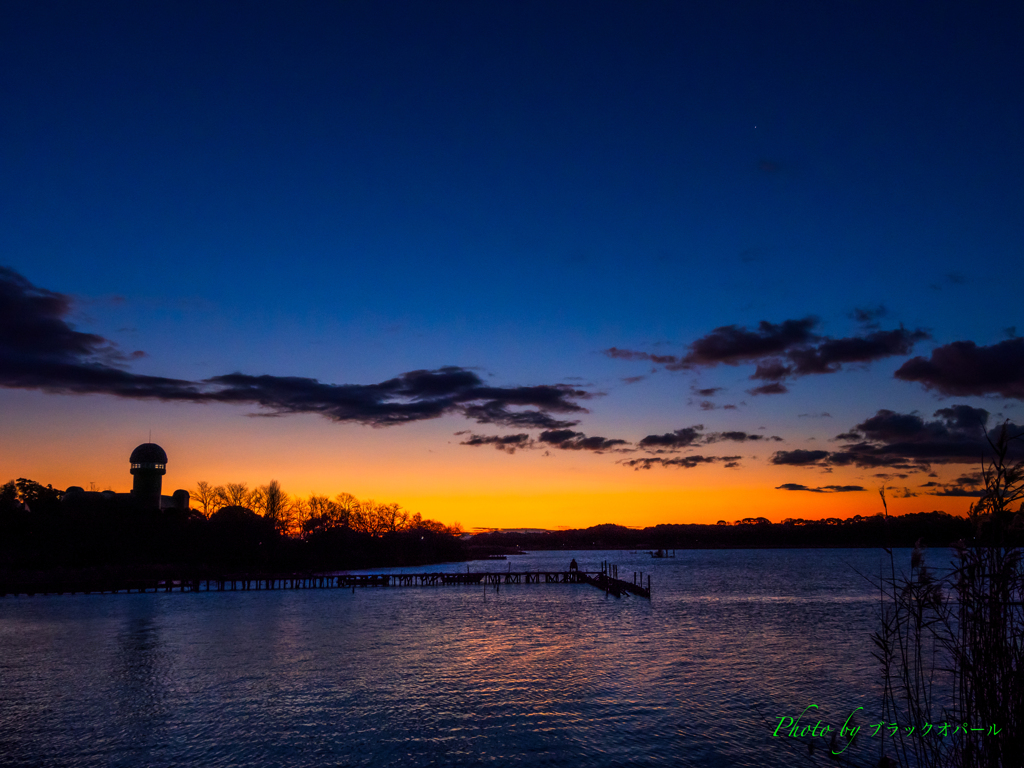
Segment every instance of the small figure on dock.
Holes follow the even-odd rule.
[[[575,559],[573,558],[570,563],[569,570],[570,572],[574,572],[578,571],[578,565]]]

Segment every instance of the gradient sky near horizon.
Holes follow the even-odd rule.
[[[948,3],[380,2],[42,2],[0,5],[0,321],[0,478],[128,490],[128,454],[150,434],[170,455],[165,488],[278,479],[291,494],[348,492],[470,527],[572,527],[870,515],[881,511],[877,487],[889,486],[890,512],[964,511],[976,494],[985,429],[1024,421],[1024,259],[1024,5]]]

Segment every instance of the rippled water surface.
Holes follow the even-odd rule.
[[[558,765],[786,766],[806,762],[806,745],[771,735],[780,718],[817,703],[822,721],[838,726],[857,705],[878,711],[879,677],[871,653],[878,594],[861,574],[878,576],[881,557],[879,550],[679,551],[673,560],[623,552],[544,552],[471,565],[473,570],[564,570],[574,555],[585,570],[597,570],[604,559],[618,564],[620,578],[639,570],[652,576],[653,600],[611,597],[588,585],[408,588],[0,598],[0,764],[15,766],[109,766]],[[864,740],[850,749],[866,756],[878,745]],[[465,570],[466,563],[407,570]]]

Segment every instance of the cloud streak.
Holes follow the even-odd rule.
[[[328,384],[311,378],[231,373],[198,381],[139,375],[121,367],[138,352],[127,356],[112,342],[100,336],[74,330],[66,319],[71,309],[70,297],[37,287],[11,269],[0,267],[0,386],[72,394],[105,394],[123,398],[202,403],[228,403],[260,407],[265,415],[316,414],[338,422],[354,422],[379,427],[408,423],[454,414],[481,423],[524,428],[563,429],[579,423],[551,415],[587,413],[579,401],[593,397],[591,392],[563,384],[503,387],[488,386],[473,370],[454,366],[407,372],[376,384]]]
[[[995,442],[1003,425],[988,429],[989,413],[984,409],[961,404],[935,410],[933,420],[926,420],[916,413],[903,414],[884,409],[859,424],[852,430],[838,435],[837,439],[847,444],[838,451],[800,449],[776,452],[770,460],[773,465],[828,467],[853,466],[864,468],[895,468],[921,472],[934,464],[974,464],[992,452],[989,440]],[[1011,442],[1009,460],[1024,458],[1024,448],[1019,440]],[[1024,434],[1024,428],[1007,422],[1008,435],[1012,436]]]
[[[691,455],[671,458],[655,457],[626,460],[620,462],[625,466],[631,467],[635,470],[648,470],[656,466],[692,469],[703,464],[724,463],[726,467],[735,467],[742,456],[715,456]]]
[[[613,439],[597,436],[588,437],[583,432],[577,432],[567,429],[543,431],[538,438],[538,442],[562,450],[583,450],[601,452],[628,445],[627,441],[620,439]]]
[[[468,438],[464,440],[459,444],[473,447],[490,446],[513,455],[518,450],[532,447],[534,442],[527,433],[522,433],[499,436],[493,436],[479,435],[460,431],[457,435],[469,434]]]
[[[849,364],[866,364],[890,357],[909,354],[917,342],[930,338],[930,334],[923,329],[909,330],[901,326],[891,330],[878,330],[875,321],[885,310],[855,310],[854,317],[867,326],[865,334],[842,338],[832,338],[818,334],[819,320],[812,316],[775,323],[761,321],[754,329],[733,325],[719,327],[690,344],[683,356],[653,355],[645,352],[612,348],[605,350],[606,355],[615,359],[649,361],[675,371],[714,367],[720,365],[754,364],[756,368],[750,378],[763,383],[747,391],[753,395],[785,394],[789,389],[782,383],[788,379],[811,375],[836,373]]]
[[[560,450],[603,452],[629,450],[623,447],[631,445],[626,441],[598,436],[589,437],[585,434],[568,429],[557,429],[543,431],[536,440],[525,433],[498,436],[480,435],[466,431],[459,432],[455,435],[469,435],[459,444],[473,447],[490,446],[511,454],[521,449],[544,448],[552,448]]]
[[[936,348],[929,357],[915,357],[903,364],[895,373],[896,378],[920,383],[926,388],[948,396],[973,396],[996,395],[1024,401],[1024,338],[1013,338],[988,346],[979,346],[971,341],[958,341]]]
[[[791,483],[785,483],[776,487],[777,490],[796,491],[801,491],[819,493],[837,493],[866,491],[864,487],[857,485],[830,485],[812,488],[801,484]]]
[[[704,424],[698,424],[661,434],[654,434],[644,437],[638,444],[638,448],[658,453],[671,452],[699,445],[706,445],[718,442],[781,442],[783,438],[776,436],[768,436],[740,431],[732,431],[708,433],[704,433]]]

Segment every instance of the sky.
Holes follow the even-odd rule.
[[[352,493],[465,527],[546,528],[874,515],[882,510],[878,489],[886,486],[890,512],[965,511],[977,497],[985,436],[1024,423],[1024,305],[1021,301],[1024,206],[1024,6],[952,3],[394,2],[40,2],[0,4],[0,482],[22,476],[53,485],[129,490],[128,455],[150,437],[169,453],[165,491],[210,483],[279,481],[293,495]]]

